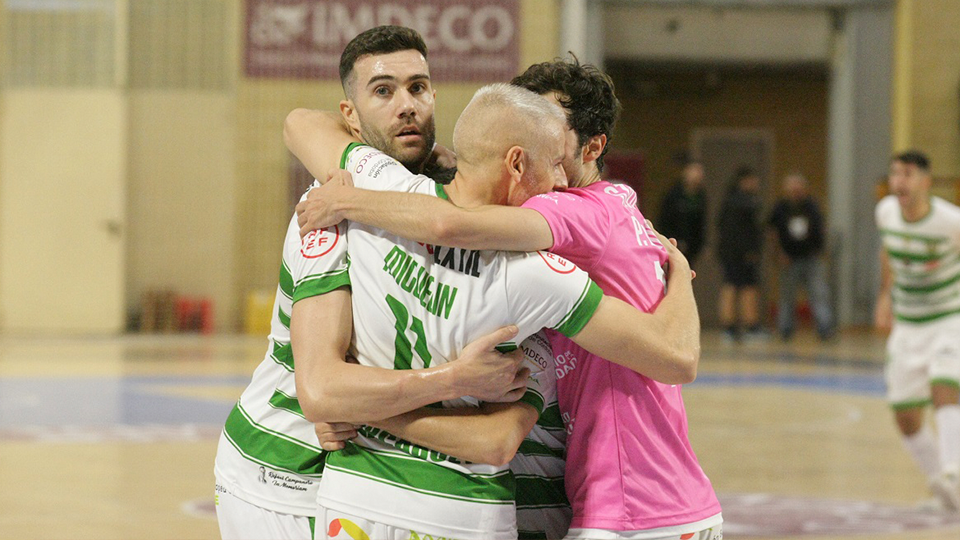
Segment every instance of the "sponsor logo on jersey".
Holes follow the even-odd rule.
[[[318,258],[330,253],[338,243],[340,238],[340,234],[338,224],[334,226],[318,230],[311,231],[303,238],[301,248],[301,254],[306,258]]]
[[[566,376],[569,372],[574,370],[577,366],[578,360],[570,351],[566,351],[563,353],[555,356],[555,360],[556,378],[559,380]]]
[[[344,518],[339,518],[331,521],[328,526],[327,536],[330,538],[337,538],[340,533],[342,532],[346,533],[346,536],[353,540],[370,540],[368,535],[361,527],[349,520]]]
[[[560,274],[568,274],[576,270],[577,266],[573,263],[564,258],[549,252],[541,252],[543,251],[537,253],[544,261],[551,270]]]

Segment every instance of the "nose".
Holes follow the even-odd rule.
[[[402,90],[396,93],[397,96],[398,116],[403,118],[415,116],[416,112],[416,105],[415,100],[411,93],[405,90]]]

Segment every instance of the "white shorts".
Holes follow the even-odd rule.
[[[960,385],[960,317],[952,316],[943,319],[921,324],[895,322],[887,343],[887,362],[885,370],[888,401],[895,410],[927,405],[931,397],[930,385],[937,383]]]
[[[342,512],[331,510],[320,505],[318,512],[314,540],[412,540],[416,539],[427,540],[435,537],[407,529],[383,524]]]
[[[619,531],[603,529],[581,528],[571,528],[564,540],[722,540],[723,536],[722,527],[722,515],[718,514],[704,520],[685,525],[670,527],[665,527],[651,530]]]
[[[218,484],[215,491],[215,507],[222,540],[309,540],[313,538],[314,518],[303,516],[279,513],[259,507],[236,497],[222,486]]]

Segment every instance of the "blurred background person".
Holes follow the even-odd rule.
[[[896,155],[889,164],[889,194],[876,205],[876,224],[881,236],[881,285],[876,304],[875,325],[882,332],[889,332],[886,369],[887,397],[906,448],[927,478],[937,508],[956,512],[960,511],[960,360],[960,260],[960,208],[930,193],[932,182],[929,160],[922,152],[910,151]],[[925,421],[927,406],[932,403],[937,427],[936,436]]]
[[[763,233],[760,221],[761,203],[759,194],[760,178],[754,170],[747,166],[741,166],[736,171],[731,181],[718,218],[718,257],[723,271],[723,283],[720,290],[719,317],[723,330],[724,340],[732,342],[739,341],[741,337],[746,340],[762,340],[768,337],[760,322],[759,293],[760,267],[763,243]]]
[[[693,266],[705,242],[707,207],[706,191],[704,187],[704,168],[701,162],[684,155],[679,159],[683,166],[681,178],[677,181],[664,197],[656,226],[669,238],[675,238],[679,249]]]
[[[777,329],[782,339],[786,341],[792,337],[796,327],[796,301],[801,283],[805,288],[809,304],[812,310],[818,335],[822,341],[831,338],[834,333],[834,321],[826,275],[825,265],[821,257],[825,243],[823,219],[819,206],[810,193],[806,177],[798,172],[792,172],[785,177],[782,184],[783,196],[776,204],[769,217],[768,222],[775,232],[780,249],[779,260],[782,270],[779,277],[780,289],[777,322]]]

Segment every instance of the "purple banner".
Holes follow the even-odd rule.
[[[340,54],[348,42],[360,32],[379,25],[393,24],[411,27],[420,32],[428,46],[428,58],[433,79],[443,81],[505,81],[517,74],[519,59],[519,0],[247,0],[245,48],[245,70],[248,77],[337,79]]]

